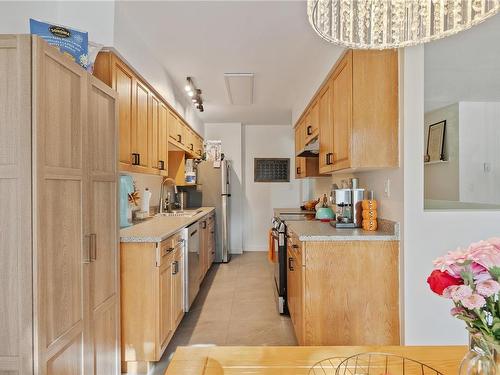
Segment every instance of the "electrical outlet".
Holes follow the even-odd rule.
[[[491,172],[491,163],[487,162],[483,163],[483,168],[485,173],[487,173]]]
[[[391,190],[391,181],[388,177],[387,180],[385,182],[384,192],[384,196],[387,198],[390,198]]]

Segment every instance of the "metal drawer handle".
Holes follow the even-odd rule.
[[[293,261],[293,259],[294,258],[290,257],[288,259],[288,267],[290,271],[294,271],[293,264],[292,265]]]
[[[307,127],[307,135],[311,135],[312,133],[312,126],[310,125],[308,126]]]
[[[164,162],[163,160],[159,160],[158,163],[158,168],[159,170],[163,170],[165,169],[164,166]]]
[[[91,233],[90,236],[90,261],[96,261],[97,259],[97,236],[95,233]]]
[[[182,142],[182,137],[179,133],[177,136],[178,136],[178,141],[179,143]]]

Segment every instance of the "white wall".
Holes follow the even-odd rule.
[[[136,70],[175,108],[198,133],[204,134],[204,125],[198,116],[196,111],[182,90],[174,85],[170,76],[155,54],[155,51],[149,49],[143,41],[141,30],[135,25],[133,12],[128,9],[129,5],[134,5],[126,1],[117,1],[115,6],[114,35],[114,46],[123,58]]]
[[[39,19],[39,20],[61,24],[83,30],[89,32],[89,40],[106,45],[113,45],[114,33],[114,17],[115,1],[109,1],[18,1],[6,2],[0,1],[0,33],[29,33],[29,18]]]
[[[243,195],[243,183],[244,179],[243,170],[243,160],[242,123],[230,123],[210,124],[205,124],[205,140],[222,140],[222,150],[226,158],[232,162],[232,175],[230,176],[231,186],[230,216],[230,243],[231,253],[242,253],[243,249],[243,232],[242,234],[244,212],[242,207]]]
[[[33,18],[77,28],[89,32],[89,40],[108,46],[115,47],[122,57],[129,63],[180,113],[193,128],[201,134],[204,134],[204,125],[191,103],[180,89],[175,86],[159,59],[155,56],[155,52],[147,48],[141,39],[141,30],[135,27],[133,16],[128,10],[128,2],[118,1],[25,1],[6,2],[0,1],[0,33],[29,33],[29,18]]]
[[[266,251],[268,246],[268,239],[267,235],[270,227],[270,222],[273,215],[273,208],[300,207],[300,181],[294,178],[295,165],[294,150],[294,132],[292,127],[288,125],[243,125],[244,151],[244,184],[243,207],[244,216],[243,225],[243,250],[248,251]],[[254,158],[290,158],[290,183],[268,183],[254,182]]]
[[[460,179],[460,202],[475,202],[487,204],[500,204],[500,154],[498,150],[500,143],[500,102],[459,102],[459,111]]]
[[[463,323],[449,315],[450,302],[433,294],[426,285],[426,279],[432,268],[432,260],[449,250],[461,246],[466,246],[473,241],[499,235],[500,211],[467,211],[466,213],[457,211],[446,212],[424,211],[423,206],[424,173],[422,159],[422,152],[424,145],[424,134],[422,130],[424,119],[424,46],[405,48],[404,83],[404,104],[402,109],[404,114],[404,235],[405,243],[404,250],[405,268],[404,272],[405,310],[404,320],[405,336],[405,344],[411,345],[448,344],[465,344],[467,335]]]
[[[429,125],[437,123],[446,120],[444,152],[447,163],[432,163],[424,165],[424,183],[425,181],[424,195],[425,199],[456,201],[460,200],[459,193],[459,111],[458,104],[454,104],[425,113],[424,124],[424,142],[423,155],[425,155],[428,136]]]

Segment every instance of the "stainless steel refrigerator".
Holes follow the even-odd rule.
[[[220,168],[214,168],[213,162],[207,161],[201,162],[197,167],[197,182],[200,186],[202,193],[202,205],[205,207],[215,207],[216,211],[216,247],[215,262],[224,263],[229,262],[231,257],[229,239],[229,227],[230,223],[229,218],[231,190],[230,189],[230,183],[231,163],[227,160],[222,160]]]

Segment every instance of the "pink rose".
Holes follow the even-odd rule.
[[[482,296],[478,294],[473,294],[464,298],[460,301],[465,308],[470,310],[479,308],[483,307],[486,303],[486,301],[483,296]]]
[[[448,292],[450,296],[453,301],[456,302],[462,301],[464,298],[469,297],[473,294],[473,291],[471,287],[467,285],[462,285],[454,287],[449,287],[451,288],[447,293],[448,295]]]
[[[500,291],[500,283],[494,280],[488,280],[477,283],[476,288],[476,292],[481,295],[485,297],[490,297],[496,294]]]
[[[484,241],[479,241],[481,242],[471,244],[468,250],[468,254],[467,258],[480,265],[488,269],[500,266],[500,249],[488,242]]]
[[[450,251],[444,256],[438,258],[433,261],[435,268],[441,271],[447,271],[451,275],[455,277],[460,277],[460,273],[461,269],[460,270],[459,264],[463,263],[467,258],[467,253],[462,249],[459,248],[455,251]]]
[[[500,249],[500,238],[496,237],[494,237],[487,240],[486,241],[498,249]]]

